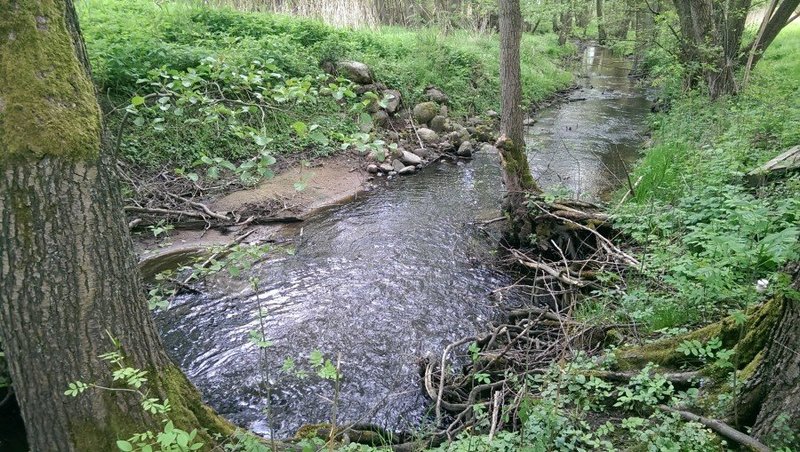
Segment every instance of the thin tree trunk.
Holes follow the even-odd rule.
[[[600,45],[605,45],[607,41],[607,34],[604,21],[603,0],[596,0],[596,12],[598,23],[598,41]]]
[[[754,67],[762,57],[764,52],[774,40],[782,29],[787,25],[789,20],[794,12],[800,4],[800,0],[785,0],[780,3],[772,17],[769,21],[760,39],[756,42],[755,40],[744,47],[744,51],[741,57],[741,63],[744,64],[750,51],[754,51],[754,55],[751,67]]]
[[[523,111],[520,104],[522,99],[520,73],[520,47],[522,32],[522,21],[519,0],[501,0],[499,6],[500,35],[501,135],[499,146],[503,170],[503,179],[507,193],[504,210],[509,213],[512,224],[512,240],[516,241],[526,236],[527,229],[524,225],[528,216],[525,204],[525,194],[539,190],[531,175],[525,150],[523,122]]]
[[[199,394],[166,355],[145,302],[126,222],[121,211],[122,199],[109,159],[100,155],[102,127],[75,12],[70,0],[44,0],[38,1],[0,0],[0,34],[5,38],[0,43],[0,270],[0,334],[27,432],[30,448],[35,451],[70,451],[113,450],[115,440],[153,429],[161,430],[160,420],[144,412],[137,396],[130,393],[90,391],[76,399],[64,395],[68,382],[76,380],[113,386],[108,365],[97,356],[113,349],[109,335],[121,341],[127,364],[146,371],[151,397],[169,398],[176,426],[186,429],[209,428],[211,432],[229,433],[232,427],[201,404]],[[210,444],[212,438],[203,432],[202,437]]]

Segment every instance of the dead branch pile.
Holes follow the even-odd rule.
[[[507,260],[523,271],[520,283],[494,291],[502,301],[504,291],[521,290],[530,295],[531,305],[511,309],[502,323],[492,325],[488,332],[482,335],[464,338],[447,346],[439,359],[426,359],[421,368],[426,393],[433,400],[436,423],[443,430],[438,434],[449,439],[476,424],[475,406],[483,407],[491,420],[491,433],[502,427],[514,428],[523,394],[519,384],[526,376],[547,372],[551,363],[564,359],[579,350],[592,354],[603,347],[607,331],[611,329],[626,329],[627,325],[590,326],[574,321],[571,315],[582,294],[600,285],[596,277],[602,272],[620,273],[640,265],[635,258],[618,247],[608,217],[596,205],[579,201],[547,202],[540,198],[529,200],[532,217],[532,233],[529,250],[507,248]],[[512,425],[503,426],[504,416]]]
[[[168,170],[143,176],[120,161],[117,165],[118,173],[131,189],[126,197],[124,210],[129,217],[129,225],[131,229],[156,225],[160,223],[168,223],[179,229],[242,228],[251,225],[297,222],[302,220],[291,214],[291,208],[280,201],[275,199],[247,205],[235,212],[213,210],[204,200],[216,194],[242,187],[239,183],[232,181],[222,182],[214,186],[202,186],[197,182],[184,177],[180,177]]]

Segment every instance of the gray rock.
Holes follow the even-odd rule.
[[[437,103],[445,105],[449,103],[449,99],[447,95],[439,89],[429,85],[425,92],[426,97],[430,100]]]
[[[438,109],[437,105],[433,102],[423,102],[415,106],[413,110],[413,116],[414,120],[421,124],[426,124],[430,121],[437,115]]]
[[[472,117],[468,119],[467,120],[467,125],[474,127],[478,125],[480,125],[484,123],[483,119],[479,117]]]
[[[447,140],[443,141],[439,144],[439,146],[440,150],[446,152],[450,151],[454,149],[454,147],[453,143]]]
[[[442,105],[440,108],[440,115],[447,117],[449,112],[448,108],[446,105]]]
[[[447,121],[445,117],[441,115],[436,115],[430,122],[430,129],[438,133],[440,133],[444,131],[446,127],[446,123]]]
[[[430,129],[424,128],[417,129],[417,133],[422,141],[429,144],[438,142],[440,137],[436,132]]]
[[[365,85],[374,82],[370,68],[366,64],[355,61],[344,61],[337,63],[336,67],[338,74],[358,84]]]
[[[392,161],[392,163],[393,169],[398,172],[404,168],[405,168],[406,165],[401,161],[397,159],[396,159]]]
[[[394,169],[393,165],[388,163],[381,163],[378,168],[383,172],[388,173],[393,171]]]
[[[372,117],[375,125],[379,127],[385,127],[390,123],[389,115],[386,111],[380,110],[373,113]]]
[[[424,148],[418,148],[411,151],[412,152],[416,155],[423,159],[427,158],[431,155],[430,151]]]
[[[464,141],[459,147],[457,151],[456,152],[457,155],[463,157],[471,157],[474,149],[473,144],[469,141]]]
[[[413,153],[407,151],[403,151],[403,154],[401,158],[401,161],[409,165],[416,165],[421,163],[422,161],[421,157]]]
[[[368,113],[375,113],[381,110],[381,107],[378,99],[372,99],[367,105],[365,108]],[[361,101],[365,100],[367,99],[361,99],[363,100]]]
[[[489,109],[491,110],[487,110],[485,114],[490,118],[495,118],[499,117],[499,113],[496,112],[496,111]]]
[[[398,133],[392,130],[393,131],[388,131],[386,134],[387,141],[391,142],[395,142],[399,141],[400,137]]]
[[[532,118],[526,118],[525,120],[524,118],[523,125],[526,126],[531,126],[535,124],[536,123],[536,119]]]
[[[456,131],[448,133],[444,136],[444,140],[450,144],[451,148],[456,148],[460,146],[463,141],[464,141],[460,132]]]
[[[398,159],[402,157],[404,150],[403,148],[397,147],[398,148],[391,149],[390,152],[391,156]]]
[[[413,166],[406,166],[397,173],[400,175],[406,175],[413,174],[416,170],[417,169]]]
[[[387,100],[385,109],[389,114],[393,114],[397,112],[401,103],[401,93],[396,90],[388,89],[383,91],[384,98],[389,97],[392,98]]]
[[[367,172],[371,174],[377,174],[379,169],[378,166],[374,164],[371,164],[367,166]]]
[[[493,145],[488,143],[484,143],[480,148],[481,152],[497,154],[500,151]]]

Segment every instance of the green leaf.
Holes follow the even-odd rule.
[[[298,136],[304,137],[308,132],[308,127],[305,122],[299,121],[295,121],[291,126],[294,130]]]
[[[123,440],[119,440],[115,443],[120,451],[128,452],[133,451],[133,446],[130,442]]]
[[[137,106],[141,105],[145,103],[145,98],[141,96],[136,96],[131,99],[131,105],[136,106]]]

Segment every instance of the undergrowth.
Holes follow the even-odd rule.
[[[107,127],[114,134],[118,130],[123,110],[133,97],[149,94],[150,83],[164,74],[184,74],[202,71],[210,60],[236,74],[252,74],[254,63],[269,66],[269,72],[278,80],[311,80],[314,88],[323,88],[321,63],[348,60],[362,61],[371,67],[377,80],[402,93],[404,105],[412,105],[421,99],[426,85],[436,85],[450,96],[451,116],[468,116],[499,109],[499,42],[496,35],[475,35],[461,30],[445,34],[434,28],[415,30],[387,27],[376,30],[337,29],[313,20],[260,13],[247,13],[207,7],[198,2],[176,1],[155,3],[143,0],[83,0],[77,4],[96,83],[107,112]],[[260,133],[271,141],[263,146],[215,124],[190,124],[187,119],[205,120],[205,115],[194,115],[190,109],[182,109],[180,115],[166,113],[154,128],[150,117],[146,123],[128,127],[121,140],[121,155],[135,164],[155,168],[167,165],[191,166],[203,156],[238,162],[257,155],[266,149],[273,156],[311,151],[313,156],[334,153],[348,137],[359,132],[359,125],[351,115],[344,114],[339,103],[328,99],[323,102],[291,103],[270,112]],[[571,82],[571,75],[558,67],[557,60],[575,49],[558,47],[554,35],[524,37],[522,57],[523,102],[528,103],[544,98]],[[291,125],[298,121],[317,125],[335,139],[311,143],[299,136]],[[226,82],[217,80],[224,90]]]
[[[582,318],[635,322],[647,331],[698,325],[713,321],[730,311],[737,310],[764,299],[787,282],[780,272],[787,263],[800,258],[800,175],[784,175],[757,187],[748,182],[747,173],[800,142],[800,60],[794,57],[800,52],[800,26],[791,26],[785,29],[756,68],[752,82],[741,95],[710,103],[701,93],[690,93],[673,100],[669,113],[654,115],[655,141],[632,173],[631,180],[638,182],[633,196],[615,210],[616,225],[635,240],[642,258],[642,277],[627,281],[628,287],[597,293],[598,297],[584,306],[581,312]]]

